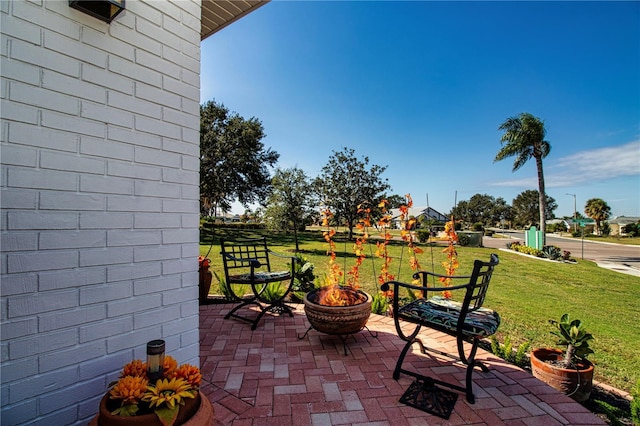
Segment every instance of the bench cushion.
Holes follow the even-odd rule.
[[[274,271],[272,272],[266,271],[262,272],[255,272],[254,274],[255,280],[252,282],[258,283],[262,283],[280,281],[291,279],[291,273],[288,271]],[[233,275],[229,275],[229,280],[234,283],[251,284],[251,273],[244,273],[246,274]]]
[[[446,299],[440,296],[436,296],[429,299],[418,299],[400,308],[398,314],[399,317],[414,323],[418,322],[447,332],[454,335],[457,331],[458,318],[460,314],[461,307],[461,303]],[[463,334],[470,338],[494,335],[500,323],[500,318],[497,312],[486,308],[481,308],[468,312],[463,327]]]

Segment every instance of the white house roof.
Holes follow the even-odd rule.
[[[636,217],[616,216],[618,217],[610,218],[607,222],[612,223],[624,225],[632,223],[636,223],[640,221],[640,217]]]
[[[430,207],[412,207],[408,209],[408,213],[409,217],[413,216],[414,217],[426,216],[435,220],[444,221],[449,220],[446,216],[441,213]],[[400,209],[391,209],[390,211],[393,219],[397,219],[400,215]]]

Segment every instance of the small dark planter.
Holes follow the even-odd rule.
[[[212,281],[212,273],[207,266],[205,269],[204,267],[199,267],[199,300],[200,304],[206,304]]]
[[[563,359],[563,352],[557,349],[539,348],[532,350],[530,359],[531,361],[532,372],[535,377],[548,384],[554,388],[569,396],[577,402],[583,402],[589,399],[592,387],[594,366],[588,361],[577,364],[575,368],[563,368],[549,363],[549,361],[557,361]]]

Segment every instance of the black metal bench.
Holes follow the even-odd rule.
[[[279,314],[288,313],[292,318],[293,314],[291,308],[283,302],[293,287],[296,257],[276,253],[268,248],[266,238],[253,239],[221,240],[221,248],[225,277],[225,287],[232,299],[240,304],[232,309],[224,318],[228,319],[234,317],[252,323],[251,329],[255,330],[261,318],[268,312]],[[270,255],[286,258],[291,260],[290,270],[271,271]],[[243,316],[237,313],[241,309],[250,306],[257,306],[260,311],[256,318]]]
[[[425,386],[430,386],[432,390],[438,385],[464,392],[469,403],[475,403],[472,387],[472,374],[475,367],[481,368],[484,372],[488,371],[487,367],[475,358],[480,340],[495,333],[500,323],[498,312],[482,307],[494,269],[499,261],[497,255],[492,254],[489,262],[475,260],[472,274],[468,276],[447,276],[424,271],[414,274],[414,279],[419,279],[422,285],[415,285],[394,281],[383,284],[383,292],[393,288],[393,312],[396,331],[406,343],[399,357],[393,375],[397,381],[402,373],[415,377]],[[466,386],[441,381],[401,368],[406,355],[414,343],[418,344],[423,355],[427,351],[460,361],[466,365]],[[455,337],[457,342],[458,357],[435,349],[429,348],[417,337],[422,326],[433,328]],[[456,280],[465,279],[467,283],[443,287],[429,286],[429,276],[434,281],[440,278]],[[464,299],[459,302],[439,296],[430,297],[429,293],[445,291],[464,292]],[[403,288],[420,294],[420,297],[401,306],[400,292]],[[407,331],[406,322],[417,326],[409,334],[400,327],[404,323]],[[464,341],[471,342],[471,347],[468,354],[465,353]]]

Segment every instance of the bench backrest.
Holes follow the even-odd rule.
[[[492,275],[495,267],[498,263],[498,256],[492,253],[489,262],[479,260],[475,260],[473,269],[470,280],[470,287],[467,291],[463,305],[469,306],[469,310],[474,310],[479,308],[483,305]]]

